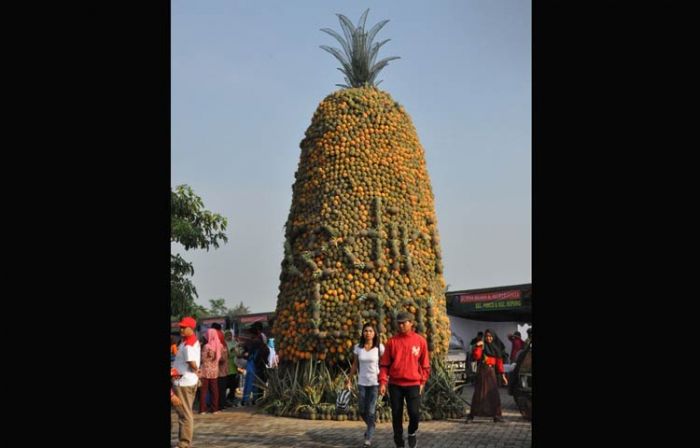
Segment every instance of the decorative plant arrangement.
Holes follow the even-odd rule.
[[[437,419],[463,415],[463,404],[452,391],[450,377],[442,362],[448,348],[450,329],[446,311],[440,245],[432,191],[423,150],[409,115],[388,93],[377,88],[379,72],[397,56],[377,60],[379,50],[389,39],[374,43],[374,37],[389,20],[382,20],[366,32],[367,9],[356,25],[339,13],[343,36],[328,28],[320,30],[332,36],[340,43],[342,49],[320,46],[339,60],[346,84],[321,101],[300,144],[301,153],[293,187],[292,203],[285,227],[284,257],[282,262],[274,332],[278,342],[279,368],[270,372],[261,408],[273,414],[317,419],[357,419],[354,396],[347,415],[336,416],[334,406],[337,391],[344,383],[350,355],[365,322],[372,322],[384,341],[397,331],[396,314],[407,310],[415,316],[415,330],[427,338],[433,370],[424,392],[422,410],[424,419]],[[379,421],[390,420],[389,406],[380,400],[377,411]]]

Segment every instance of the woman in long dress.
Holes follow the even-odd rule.
[[[224,350],[218,336],[216,329],[212,328],[207,330],[207,342],[202,349],[201,354],[201,374],[200,378],[202,385],[200,388],[200,400],[199,402],[200,414],[207,413],[207,397],[208,391],[211,395],[211,413],[215,414],[219,412],[219,390],[218,386],[219,366],[218,366],[222,351]]]
[[[477,342],[472,351],[472,357],[478,364],[470,412],[467,418],[468,423],[478,416],[492,417],[495,422],[503,422],[497,374],[501,375],[504,385],[508,384],[503,364],[504,351],[499,342],[498,336],[492,330],[485,330],[484,335],[484,340]]]

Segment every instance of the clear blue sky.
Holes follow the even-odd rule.
[[[336,40],[319,30],[325,26],[341,32],[336,13],[343,13],[355,24],[363,11],[369,7],[368,28],[383,19],[390,19],[374,40],[392,39],[382,49],[378,57],[401,56],[380,72],[381,87],[409,112],[424,148],[433,189],[443,252],[444,276],[451,290],[468,289],[531,282],[531,2],[527,0],[433,0],[429,1],[249,0],[172,1],[171,173],[173,185],[188,184],[203,198],[206,208],[229,218],[229,243],[214,251],[183,251],[176,244],[172,248],[194,263],[198,302],[208,307],[210,299],[224,297],[230,308],[242,301],[254,312],[275,310],[283,248],[283,229],[291,203],[291,190],[300,155],[299,144],[318,104],[344,81],[336,60],[318,46],[322,44],[338,47]]]

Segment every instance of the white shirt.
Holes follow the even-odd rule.
[[[359,367],[358,380],[358,385],[365,386],[375,386],[379,385],[378,379],[379,371],[379,360],[384,351],[384,345],[380,343],[380,347],[374,347],[368,351],[358,345],[355,346],[353,352],[357,358]]]
[[[173,385],[182,387],[197,386],[199,379],[196,373],[189,368],[188,361],[194,361],[198,369],[200,365],[201,355],[201,350],[199,341],[197,341],[192,346],[188,346],[182,341],[178,347],[178,350],[174,361],[172,367],[176,368],[183,376],[179,379],[173,379]]]

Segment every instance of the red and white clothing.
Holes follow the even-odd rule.
[[[380,368],[379,383],[384,386],[388,383],[403,387],[425,385],[430,375],[430,363],[426,339],[412,330],[407,333],[399,333],[390,338],[387,342],[386,347],[380,361]]]
[[[475,346],[472,352],[473,359],[477,362],[483,360],[484,364],[495,368],[499,374],[505,373],[503,362],[503,358],[488,356],[483,353],[483,346]]]
[[[188,362],[194,361],[199,368],[200,362],[200,354],[201,350],[199,341],[197,341],[196,337],[193,336],[182,341],[178,347],[177,353],[172,365],[182,376],[176,379],[173,379],[173,385],[176,386],[183,387],[196,386],[199,380],[196,372],[191,370],[188,364]]]

